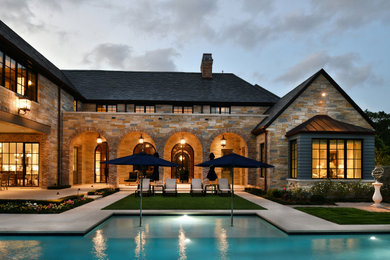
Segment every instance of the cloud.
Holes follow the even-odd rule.
[[[270,0],[245,0],[243,1],[242,2],[242,10],[254,16],[256,16],[262,14],[267,14],[271,13],[274,9],[274,1]]]
[[[308,74],[313,73],[322,68],[327,68],[334,73],[335,77],[341,82],[343,86],[350,88],[360,86],[367,84],[374,85],[382,84],[383,79],[377,77],[373,71],[371,64],[362,65],[359,55],[355,53],[349,53],[337,56],[332,56],[324,51],[314,53],[309,55],[304,59],[292,67],[284,74],[276,79],[276,81],[288,83],[290,84],[299,82],[304,78],[308,77]]]
[[[132,55],[131,47],[123,44],[118,44],[104,43],[96,46],[88,53],[84,55],[83,63],[92,64],[100,68],[108,69],[107,67],[114,69],[155,71],[171,71],[176,70],[176,66],[174,62],[174,58],[180,56],[173,48],[157,49],[148,51],[140,55]]]

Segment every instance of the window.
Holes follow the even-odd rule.
[[[116,112],[117,110],[117,106],[115,105],[101,105],[97,104],[96,111],[99,112]]]
[[[265,162],[265,145],[266,144],[262,143],[260,145],[260,162],[266,163]],[[263,168],[260,168],[260,177],[264,177],[265,175],[265,170],[267,169]]]
[[[344,179],[344,178],[351,179],[357,179],[361,178],[362,160],[361,162],[362,150],[362,140],[328,139],[313,139],[312,144],[312,178],[321,178]]]
[[[39,143],[7,142],[0,142],[0,169],[1,175],[6,177],[9,186],[39,186]]]
[[[291,168],[290,177],[293,178],[297,178],[297,142],[298,141],[294,140],[290,142],[290,154],[291,158],[290,163],[290,170]]]
[[[38,80],[37,73],[28,67],[23,65],[4,53],[3,51],[0,51],[0,84],[6,88],[30,99],[30,100],[37,101],[37,92]]]
[[[77,112],[77,106],[78,104],[77,100],[74,100],[73,105],[73,111],[76,112]]]
[[[191,106],[173,106],[173,113],[177,113],[192,114],[193,112],[193,107]]]
[[[210,113],[213,114],[230,114],[230,107],[220,106],[211,106],[210,109]]]
[[[135,113],[155,113],[155,106],[153,105],[136,105],[135,108]]]

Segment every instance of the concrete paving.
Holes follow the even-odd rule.
[[[130,191],[122,191],[106,197],[96,200],[92,202],[60,214],[0,214],[0,234],[51,234],[84,235],[106,219],[113,215],[133,214],[139,214],[139,210],[100,210],[103,208],[127,196],[133,192]],[[296,210],[294,208],[276,203],[254,195],[243,192],[237,192],[236,194],[267,209],[268,210],[235,210],[235,214],[256,214],[279,228],[289,234],[326,233],[377,233],[386,232],[390,233],[390,225],[339,225]],[[143,215],[156,214],[230,214],[230,210],[144,210]]]

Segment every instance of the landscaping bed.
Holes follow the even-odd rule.
[[[158,195],[147,197],[143,197],[143,209],[154,209],[191,210],[226,210],[231,208],[231,200],[230,196],[222,196],[212,195],[192,197],[190,194],[179,194],[175,197]],[[132,210],[139,209],[140,203],[140,198],[132,194],[108,206],[103,209],[110,210]],[[264,209],[264,208],[238,196],[234,196],[234,209],[259,210]]]
[[[315,216],[338,224],[390,224],[390,212],[371,212],[353,208],[326,207],[294,207],[296,209]]]
[[[31,214],[54,214],[63,212],[85,204],[94,200],[83,196],[69,196],[67,197],[56,200],[0,200],[0,213],[8,213]]]
[[[99,189],[92,191],[90,191],[86,194],[91,195],[102,195],[100,196],[105,197],[115,193],[119,191],[121,189],[117,188],[113,189],[114,188],[101,188],[103,189]]]

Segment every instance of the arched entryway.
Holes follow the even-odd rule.
[[[109,153],[108,146],[107,142],[103,142],[99,144],[98,144],[95,149],[95,154],[94,159],[95,157],[94,178],[94,182],[97,183],[107,183],[109,174],[109,169],[107,164],[101,163],[102,162],[108,160],[109,160]]]
[[[179,180],[180,182],[184,183],[188,183],[190,179],[194,178],[194,151],[191,145],[187,144],[176,144],[173,148],[171,152],[172,163],[177,163],[175,164],[182,166],[180,167],[172,167],[171,174],[171,178],[175,178]]]
[[[215,137],[210,146],[210,153],[214,153],[215,157],[218,158],[233,152],[240,155],[247,157],[248,155],[248,148],[247,144],[243,138],[239,135],[235,133],[225,132]],[[235,185],[247,185],[248,179],[248,169],[242,168],[234,168],[234,181]],[[217,174],[218,178],[227,178],[231,184],[230,170],[227,168],[216,168],[215,170]]]
[[[144,143],[138,143],[135,147],[133,151],[133,154],[137,154],[141,152],[145,152],[146,154],[153,155],[156,153],[156,149],[155,148],[151,143],[147,142],[142,142]],[[149,166],[146,170],[146,177],[152,179],[152,176],[154,168],[153,166]],[[133,166],[133,171],[141,171],[141,167],[139,166]]]

